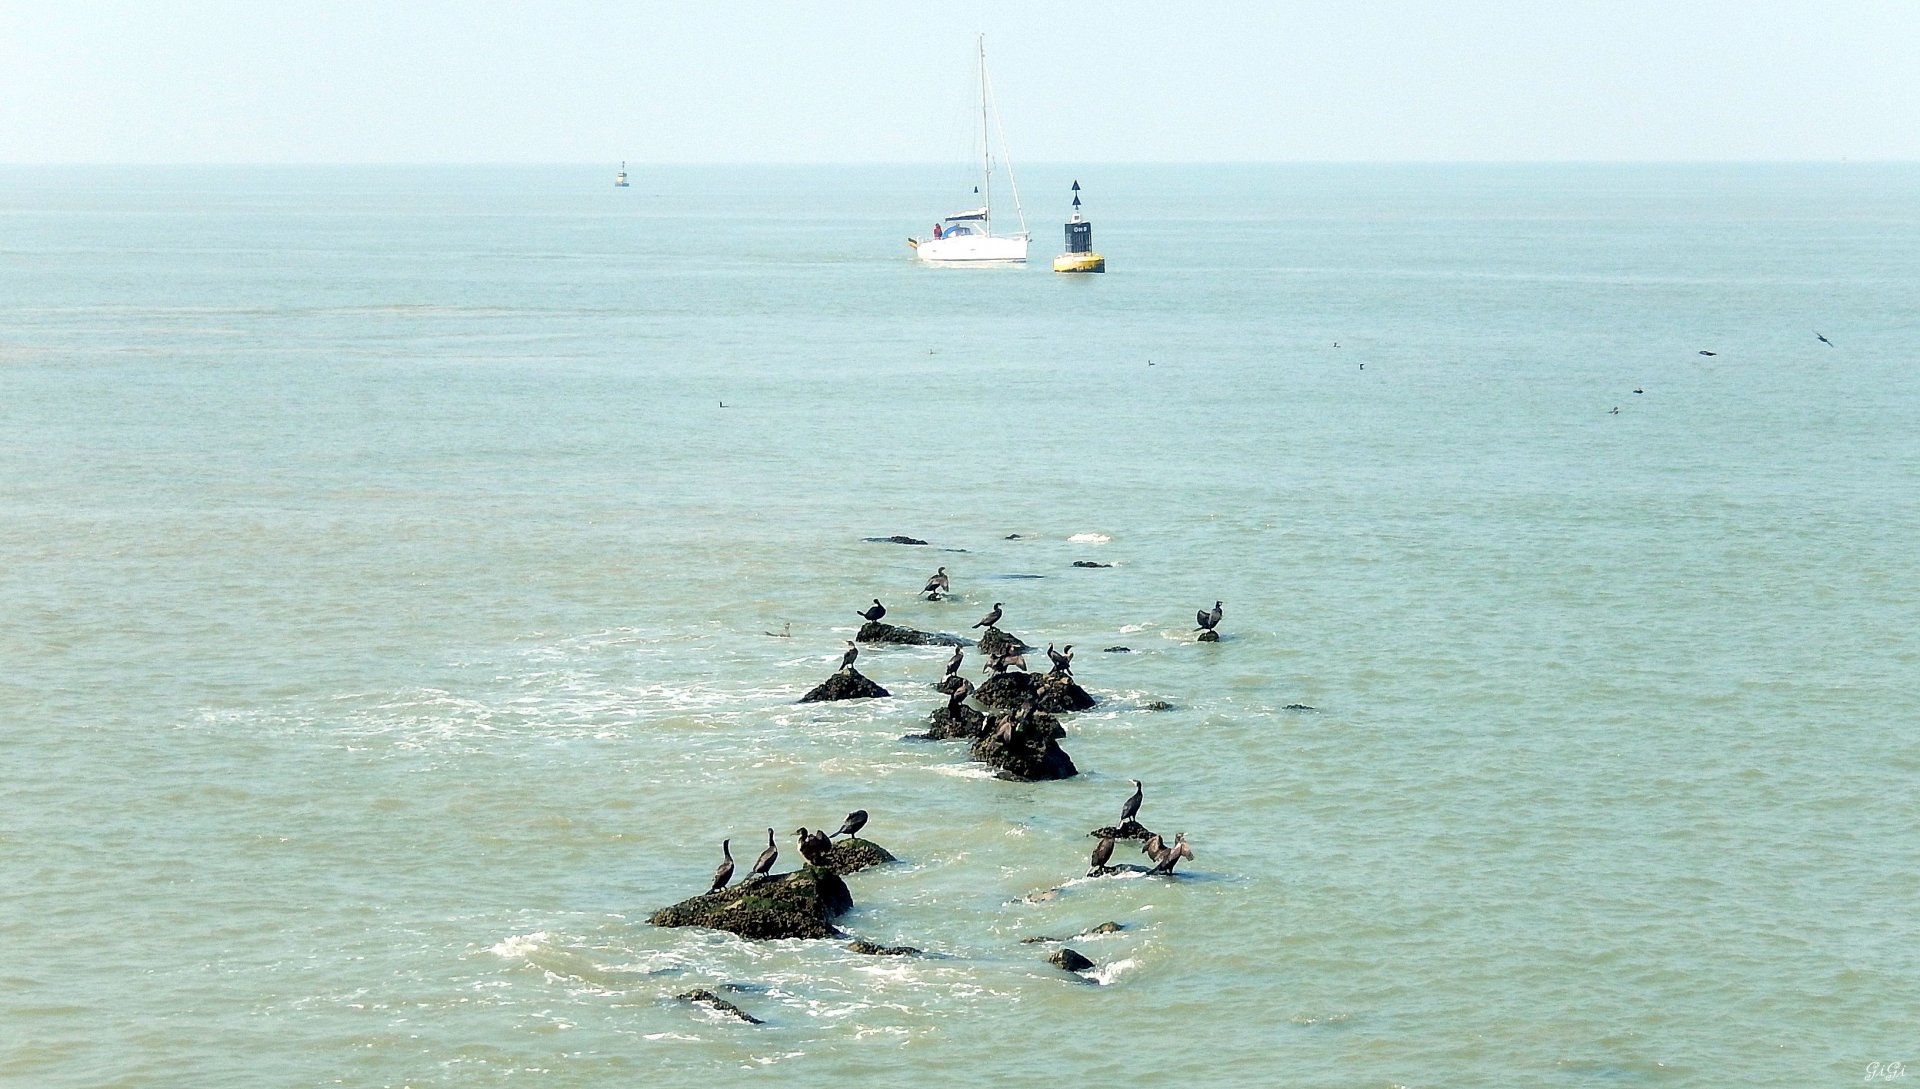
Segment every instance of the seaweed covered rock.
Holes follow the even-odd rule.
[[[849,667],[836,673],[797,701],[802,703],[845,700],[850,699],[886,697],[890,695],[888,691],[853,668]]]
[[[873,842],[853,836],[849,836],[835,841],[823,867],[841,875],[851,874],[875,866],[896,861],[895,856]]]
[[[972,646],[974,641],[959,636],[942,633],[928,633],[879,621],[868,621],[860,629],[855,637],[856,642],[874,644],[948,646]]]
[[[1094,838],[1132,839],[1144,842],[1153,837],[1154,833],[1149,829],[1136,821],[1129,821],[1123,825],[1103,827],[1092,831],[1089,835]]]
[[[985,721],[984,716],[963,704],[955,711],[950,711],[944,703],[929,714],[929,730],[919,737],[928,740],[947,740],[973,738],[979,736]]]
[[[1039,674],[1015,671],[989,676],[973,693],[974,699],[987,706],[1000,709],[1015,708],[1030,700],[1041,712],[1059,713],[1087,710],[1096,705],[1093,697],[1064,674]]]
[[[1096,964],[1078,952],[1069,948],[1063,948],[1056,951],[1048,957],[1048,962],[1054,966],[1070,972],[1080,973],[1093,969]]]
[[[707,1006],[718,1012],[729,1014],[748,1024],[763,1024],[762,1020],[747,1013],[732,1003],[704,989],[695,989],[674,996],[678,1000]]]
[[[903,535],[893,535],[884,537],[872,537],[862,538],[865,543],[889,543],[921,546],[928,545],[927,541]]]
[[[1219,642],[1221,637],[1217,631],[1210,629],[1200,633],[1197,639],[1200,642]]]
[[[962,684],[967,682],[957,674],[944,676],[941,681],[937,682],[933,687],[938,691],[944,694],[950,695]]]
[[[749,939],[828,938],[840,933],[830,922],[853,907],[851,895],[840,876],[827,867],[808,866],[794,872],[755,879],[691,898],[652,914],[650,924],[665,927],[703,927],[727,931]]]
[[[1025,653],[1038,649],[1026,644],[1017,637],[1005,633],[994,627],[988,627],[982,634],[979,641],[981,653],[989,658],[1010,653]]]
[[[1057,721],[1048,716],[1035,715],[1031,723],[1016,728],[1011,739],[1003,743],[995,733],[974,739],[970,750],[973,757],[993,767],[1000,777],[1024,781],[1062,780],[1078,774],[1070,755],[1060,748],[1054,735],[1060,728]]]

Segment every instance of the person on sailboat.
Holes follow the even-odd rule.
[[[937,221],[933,227],[933,239],[938,240],[942,238],[942,227]]]

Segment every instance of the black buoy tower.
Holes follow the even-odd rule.
[[[1079,182],[1075,180],[1072,185],[1072,215],[1065,225],[1066,251],[1054,259],[1053,271],[1063,273],[1105,273],[1105,258],[1092,250],[1091,223],[1082,218]]]

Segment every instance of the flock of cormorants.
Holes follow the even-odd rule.
[[[795,831],[799,853],[809,865],[824,864],[836,837],[856,835],[869,820],[866,810],[854,810],[832,836],[802,826]],[[1148,874],[1171,874],[1181,860],[1195,857],[1182,831],[1170,845],[1157,834],[1148,834],[1140,849],[1153,863]],[[965,658],[964,647],[956,646],[946,662],[942,682],[957,681],[949,694],[947,710],[955,716],[976,687],[971,681],[957,674]],[[767,847],[759,854],[743,883],[768,876],[779,855],[773,827],[767,828]],[[1142,780],[1130,779],[1135,789],[1122,805],[1119,831],[1140,828],[1137,818],[1144,795]],[[1014,646],[989,657],[986,668],[990,674],[999,674],[1015,668],[1026,671],[1026,659]],[[1108,872],[1116,838],[1110,835],[1101,838],[1090,856],[1089,878]],[[1045,651],[1051,664],[1050,675],[1072,676],[1073,644],[1068,644],[1058,651],[1050,642]],[[714,872],[709,894],[727,887],[736,868],[728,840],[723,840],[723,860]],[[1035,709],[1030,700],[1019,709],[1003,714],[997,731],[1005,741],[1016,727],[1030,721]],[[1223,616],[1223,601],[1216,600],[1212,608],[1196,612],[1197,632],[1215,632]],[[938,600],[940,595],[951,592],[951,581],[943,565],[925,583],[926,600]],[[971,627],[995,629],[1004,614],[1004,602],[994,602],[992,609]],[[888,611],[877,597],[869,607],[855,612],[867,622],[879,622]],[[839,669],[851,670],[860,652],[855,640],[847,640]],[[791,637],[790,622],[778,636]]]

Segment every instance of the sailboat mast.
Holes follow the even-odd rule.
[[[981,145],[983,160],[982,196],[985,216],[983,230],[990,236],[992,231],[991,198],[991,178],[992,170],[991,147],[991,132],[988,119],[988,87],[984,51],[984,33],[976,34],[978,57],[978,71],[981,95]]]

